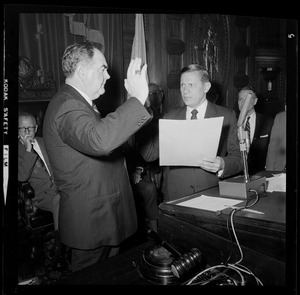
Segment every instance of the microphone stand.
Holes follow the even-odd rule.
[[[250,180],[249,174],[248,171],[248,165],[247,158],[249,147],[249,140],[247,140],[247,136],[249,138],[248,132],[245,131],[242,125],[241,127],[238,127],[238,134],[240,146],[241,155],[242,157],[243,163],[245,182],[249,182]],[[248,142],[248,147],[247,145]]]
[[[220,195],[231,198],[240,199],[247,199],[251,195],[253,191],[260,192],[264,192],[266,187],[266,177],[264,176],[255,175],[251,177],[249,176],[247,159],[250,146],[250,137],[247,131],[246,132],[244,128],[242,123],[238,127],[238,135],[240,147],[241,155],[243,162],[243,168],[244,176],[238,176],[223,180],[224,181],[219,181],[219,187]]]

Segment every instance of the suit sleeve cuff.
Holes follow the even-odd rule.
[[[221,157],[217,157],[220,158],[221,162],[220,170],[218,172],[217,170],[217,175],[220,179],[222,177],[224,172],[225,166],[225,162],[223,158]]]

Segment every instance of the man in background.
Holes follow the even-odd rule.
[[[265,170],[267,151],[270,139],[271,130],[273,125],[273,120],[272,118],[259,113],[255,111],[255,106],[258,100],[257,96],[255,92],[250,86],[246,86],[239,91],[238,96],[238,105],[240,112],[242,109],[246,98],[249,93],[251,95],[251,99],[245,119],[244,124],[244,129],[250,133],[249,140],[250,147],[249,148],[248,159],[247,157],[249,175],[252,175],[261,171]],[[247,127],[247,122],[249,123]]]
[[[134,134],[133,145],[135,146],[127,145],[126,150],[127,166],[131,179],[136,200],[137,208],[142,223],[145,223],[147,229],[149,226],[152,230],[157,231],[158,225],[158,212],[159,214],[158,206],[161,201],[161,195],[160,188],[162,172],[158,159],[152,162],[146,162],[140,154],[139,151],[139,147],[143,145],[145,141],[158,135],[158,121],[163,117],[164,95],[161,87],[154,83],[148,83],[149,90],[149,94],[145,104],[146,109],[152,117],[151,122],[143,127],[138,132]]]
[[[60,267],[66,266],[62,254],[62,244],[59,235],[58,217],[59,211],[59,202],[60,196],[53,180],[53,174],[42,137],[36,137],[36,133],[38,129],[35,117],[30,113],[23,112],[19,114],[18,140],[18,181],[23,182],[28,181],[34,190],[35,196],[32,201],[36,207],[53,213],[54,227],[54,247],[53,252],[50,258],[55,266]]]

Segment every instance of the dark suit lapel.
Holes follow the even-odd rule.
[[[258,138],[261,132],[262,122],[262,118],[259,113],[256,113],[256,123],[255,123],[256,125],[254,135],[254,139]]]
[[[207,107],[204,118],[208,118],[215,117],[217,115],[217,111],[215,105],[212,103],[208,101]]]
[[[98,117],[100,115],[101,115],[99,110],[99,113],[96,113],[92,106],[88,103],[86,99],[73,87],[67,84],[65,84],[66,88],[68,88],[68,92],[69,91],[72,93],[73,97],[73,99],[83,102],[87,107],[88,108],[91,110],[94,115]]]
[[[186,118],[186,113],[187,107],[183,107],[183,109],[182,107],[178,115],[178,119],[183,120],[187,119]]]

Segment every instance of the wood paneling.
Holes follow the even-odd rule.
[[[189,29],[186,25],[191,15],[179,14],[145,14],[146,24],[146,34],[148,35],[147,44],[148,73],[150,82],[155,83],[161,86],[164,92],[166,98],[164,107],[167,110],[172,107],[178,106],[183,104],[179,90],[180,76],[180,72],[183,66],[187,64],[189,55],[188,55],[186,50],[187,32]]]
[[[185,20],[186,16],[184,15],[170,14],[166,16],[166,20],[167,34],[166,39],[167,47],[166,45],[167,55],[167,88],[168,93],[167,108],[169,108],[183,105],[180,93],[180,72],[185,64],[184,57],[186,39],[185,38],[186,27]]]
[[[283,35],[285,28],[285,20],[279,20],[226,15],[208,14],[144,14],[145,31],[149,82],[159,84],[162,88],[166,97],[165,106],[166,110],[172,107],[183,105],[179,89],[180,77],[180,72],[183,67],[191,63],[198,63],[204,65],[210,70],[213,84],[217,85],[219,98],[216,103],[236,109],[237,95],[239,88],[248,84],[252,85],[262,99],[258,105],[258,109],[264,113],[274,114],[284,105],[286,97],[285,64],[285,42]],[[124,78],[129,64],[134,33],[135,14],[123,14]],[[276,66],[280,68],[277,79],[272,84],[272,92],[267,92],[267,82],[262,79],[261,68]]]
[[[254,66],[252,74],[252,80],[259,99],[256,109],[257,111],[274,117],[276,113],[283,109],[284,104],[286,100],[286,70],[285,41],[286,25],[284,20],[267,18],[255,18],[251,27],[253,39],[252,50],[254,51],[253,62]],[[273,76],[271,80],[267,76]],[[271,71],[275,75],[270,75]]]

